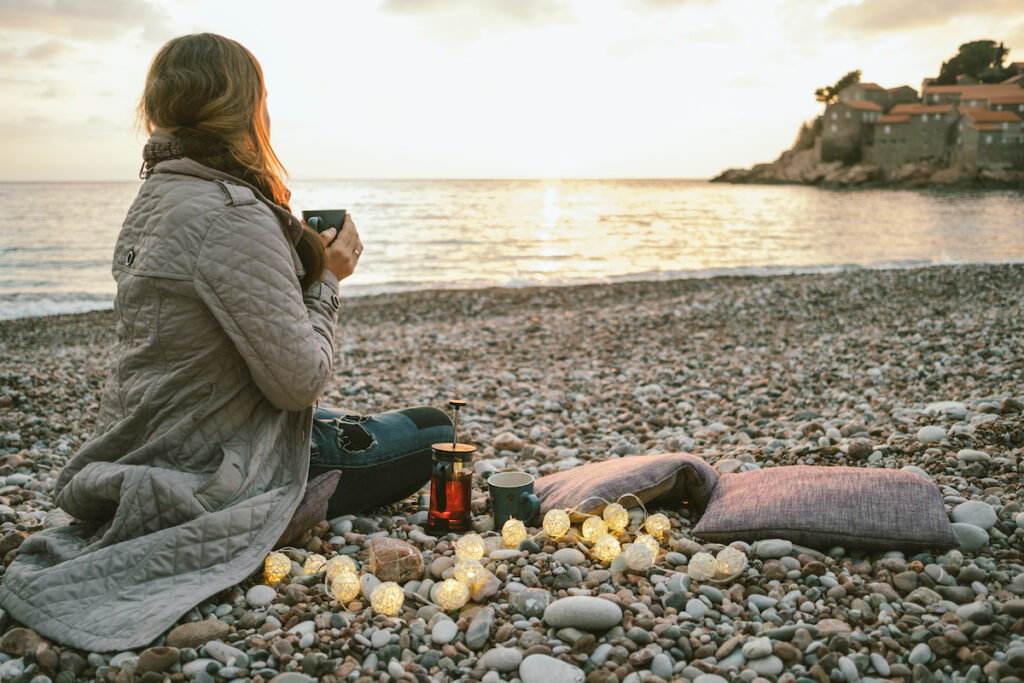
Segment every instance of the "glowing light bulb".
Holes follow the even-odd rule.
[[[582,532],[585,539],[590,542],[596,542],[596,540],[607,533],[607,526],[602,518],[592,516],[583,521],[582,528]]]
[[[649,534],[657,539],[662,539],[664,535],[670,528],[671,524],[667,516],[661,513],[657,513],[648,517],[644,524],[645,528]]]
[[[526,539],[527,533],[525,526],[522,521],[514,518],[510,518],[503,524],[501,533],[504,544],[509,548],[514,548],[518,547],[519,543]]]
[[[687,572],[691,578],[696,581],[708,581],[714,577],[717,569],[717,561],[710,553],[700,552],[693,555],[690,559],[687,565]]]
[[[393,616],[399,613],[404,602],[404,590],[395,582],[389,581],[380,584],[372,591],[370,599],[371,606],[374,611],[385,616]]]
[[[308,555],[304,565],[304,573],[307,575],[316,574],[323,568],[326,563],[326,558],[319,554],[313,553]]]
[[[603,513],[603,518],[609,528],[615,531],[621,531],[625,529],[628,523],[628,512],[620,503],[612,503],[605,506]]]
[[[571,521],[569,516],[563,509],[551,509],[545,515],[543,521],[543,531],[551,538],[559,538],[565,535],[568,531],[571,525]]]
[[[456,558],[461,559],[478,560],[483,557],[485,547],[483,539],[479,534],[474,533],[470,533],[465,535],[456,542],[455,549]]]
[[[636,537],[633,544],[640,544],[648,547],[652,550],[655,560],[660,552],[660,546],[657,540],[653,537],[647,534],[641,534]]]
[[[480,563],[476,560],[456,559],[453,575],[455,579],[470,587],[480,582],[484,577],[486,571]]]
[[[619,541],[612,534],[604,534],[598,538],[595,542],[591,553],[598,559],[605,562],[610,561],[620,554],[621,548]]]
[[[651,547],[645,544],[635,542],[624,551],[624,559],[628,567],[636,571],[644,571],[652,566],[656,557],[655,552]]]
[[[716,567],[715,580],[722,581],[731,580],[740,574],[747,566],[747,558],[745,553],[733,547],[727,547],[718,553],[716,557]]]
[[[337,600],[343,604],[347,604],[356,598],[360,591],[360,579],[354,571],[340,570],[335,573],[333,578],[329,583],[332,596]]]
[[[469,587],[464,583],[455,579],[450,578],[441,582],[436,589],[435,598],[437,602],[443,610],[449,611],[457,610],[467,603],[470,593]]]
[[[354,560],[350,556],[340,555],[332,558],[326,562],[322,569],[325,573],[325,582],[328,586],[340,572],[358,573],[358,569]]]
[[[272,552],[265,558],[264,569],[264,577],[267,583],[277,583],[289,575],[291,570],[291,561],[287,556],[279,552]]]

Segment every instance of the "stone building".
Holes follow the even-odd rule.
[[[888,173],[907,162],[923,162],[945,165],[949,162],[950,148],[949,141],[958,116],[956,108],[951,104],[932,105],[912,104],[900,104],[893,107],[888,114],[879,118],[872,127],[872,143],[865,147],[863,156],[865,161],[876,164]]]
[[[998,168],[1024,168],[1024,120],[1013,111],[994,111],[978,108],[963,108],[959,110],[960,115],[953,147],[953,162],[961,165],[969,172],[977,171],[979,167]]]
[[[821,161],[835,161],[854,162],[859,160],[861,151],[865,144],[869,142],[873,123],[884,111],[881,105],[869,100],[845,100],[841,99],[827,106],[824,115],[820,152]]]
[[[920,163],[935,167],[961,166],[971,173],[982,167],[1024,167],[1024,73],[997,84],[979,84],[968,78],[960,80],[956,85],[938,86],[932,78],[924,81],[919,100],[916,91],[908,86],[886,89],[872,83],[850,85],[840,93],[838,101],[826,107],[822,123],[820,158],[821,162],[840,161],[848,163],[862,160],[877,165],[887,177],[904,164]]]

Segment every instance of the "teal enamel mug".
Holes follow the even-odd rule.
[[[524,472],[499,472],[490,475],[487,480],[492,507],[492,512],[495,530],[500,530],[506,521],[513,517],[520,520],[528,526],[537,515],[540,508],[540,501],[534,493],[534,476]]]

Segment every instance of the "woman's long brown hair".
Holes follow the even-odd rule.
[[[262,70],[256,58],[240,43],[216,34],[202,33],[174,38],[162,47],[152,61],[137,114],[149,133],[156,127],[164,128],[178,140],[187,156],[216,169],[235,175],[259,188],[269,199],[289,210],[290,192],[285,185],[286,171],[270,145],[270,130],[263,114],[267,94]],[[305,289],[321,279],[325,265],[324,248],[316,232],[305,226],[299,241],[295,246],[305,271],[300,285]]]

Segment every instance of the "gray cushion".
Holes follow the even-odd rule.
[[[940,492],[931,481],[917,474],[895,470],[846,467],[786,466],[725,475],[721,477],[704,514],[692,533],[705,541],[728,543],[737,540],[750,542],[768,538],[783,538],[808,547],[825,548],[838,545],[850,549],[886,550],[893,549],[911,550],[948,549],[957,545],[955,534],[945,512]]]
[[[660,500],[669,501],[675,506],[686,501],[699,511],[705,508],[718,479],[718,473],[702,459],[688,454],[675,453],[658,455],[631,456],[590,463],[562,472],[539,478],[535,483],[535,492],[541,502],[541,515],[554,508],[572,509],[580,513],[598,514],[605,508],[602,499],[612,502],[627,494],[634,494],[643,503]],[[627,508],[635,505],[635,501],[629,499],[621,501]]]

